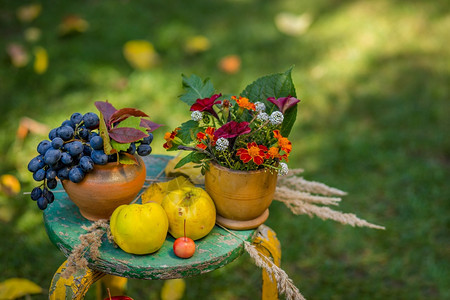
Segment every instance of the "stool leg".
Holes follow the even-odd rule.
[[[273,258],[273,262],[279,267],[281,262],[281,245],[279,241],[276,236],[276,233],[272,229],[265,225],[261,225],[258,229],[258,234],[253,241],[253,243],[258,251],[265,256],[269,256]],[[278,291],[276,279],[270,275],[263,268],[262,275],[263,282],[262,291],[262,300],[271,300],[278,299]]]
[[[66,269],[67,259],[58,269],[54,275],[50,286],[49,293],[49,299],[51,300],[72,299],[79,300],[83,299],[90,286],[106,274],[99,271],[95,271],[88,268],[80,271],[66,279],[61,276],[62,272]]]

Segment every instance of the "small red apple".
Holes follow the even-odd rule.
[[[196,249],[195,242],[191,239],[189,238],[184,236],[177,239],[175,241],[173,245],[173,248],[175,255],[181,258],[188,258],[192,257],[195,252],[195,247]]]

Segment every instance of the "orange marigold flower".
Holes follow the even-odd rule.
[[[257,165],[261,165],[264,161],[266,155],[265,152],[269,149],[263,145],[258,145],[254,142],[252,142],[247,144],[247,149],[243,148],[238,149],[237,153],[236,153],[244,163],[247,163],[253,160]]]
[[[239,96],[239,98],[237,98],[234,96],[232,96],[231,99],[236,101],[239,106],[240,107],[251,110],[255,111],[256,109],[255,104],[249,101],[249,99],[244,97]]]
[[[284,137],[281,135],[279,130],[274,130],[273,133],[274,133],[274,137],[278,140],[278,144],[280,148],[288,154],[291,152],[292,148],[292,143],[287,139],[289,138]]]
[[[200,132],[196,134],[197,140],[201,143],[197,144],[197,147],[202,149],[206,149],[206,145],[202,142],[207,139],[210,141],[210,142],[213,147],[216,143],[217,137],[214,136],[215,128],[213,127],[209,127],[204,131],[206,132]]]
[[[172,142],[173,140],[176,136],[180,128],[178,127],[179,128],[175,128],[174,131],[170,132],[166,132],[164,136],[164,138],[166,141],[167,142],[163,144],[163,147],[166,149],[170,149],[172,146]]]
[[[271,147],[266,154],[266,159],[272,158],[271,159],[279,158],[280,156],[279,152],[279,148],[277,147]]]

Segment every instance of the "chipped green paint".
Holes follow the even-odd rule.
[[[172,249],[174,239],[169,235],[160,250],[150,255],[134,255],[126,253],[119,248],[116,248],[104,238],[99,258],[95,261],[89,260],[89,267],[105,273],[129,278],[148,279],[169,279],[193,276],[212,271],[226,265],[240,256],[244,250],[242,240],[253,241],[255,230],[233,231],[234,235],[216,226],[211,233],[201,240],[196,241],[196,252],[191,259],[182,259],[175,256]],[[65,192],[55,193],[56,197],[55,202],[44,211],[44,222],[50,240],[68,257],[70,251],[79,243],[78,236],[87,232],[80,227],[84,225],[90,226],[91,222],[81,216],[77,208],[68,197]],[[172,157],[159,155],[152,155],[144,159],[147,169],[147,176],[155,178],[161,172]]]

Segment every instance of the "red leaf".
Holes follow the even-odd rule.
[[[131,116],[140,117],[147,117],[149,116],[140,110],[132,108],[122,108],[113,113],[109,119],[110,125],[120,122]]]
[[[142,118],[141,119],[140,126],[148,129],[148,132],[152,132],[162,126],[164,126],[165,125],[159,124],[158,124],[149,120]]]
[[[100,112],[102,113],[105,120],[106,125],[110,128],[110,123],[109,121],[111,117],[117,110],[113,105],[106,101],[99,101],[95,102],[95,105]]]
[[[116,141],[120,143],[129,143],[137,141],[143,139],[143,138],[148,136],[148,135],[140,130],[134,128],[128,127],[120,127],[118,128],[114,128],[109,131],[109,136]]]

